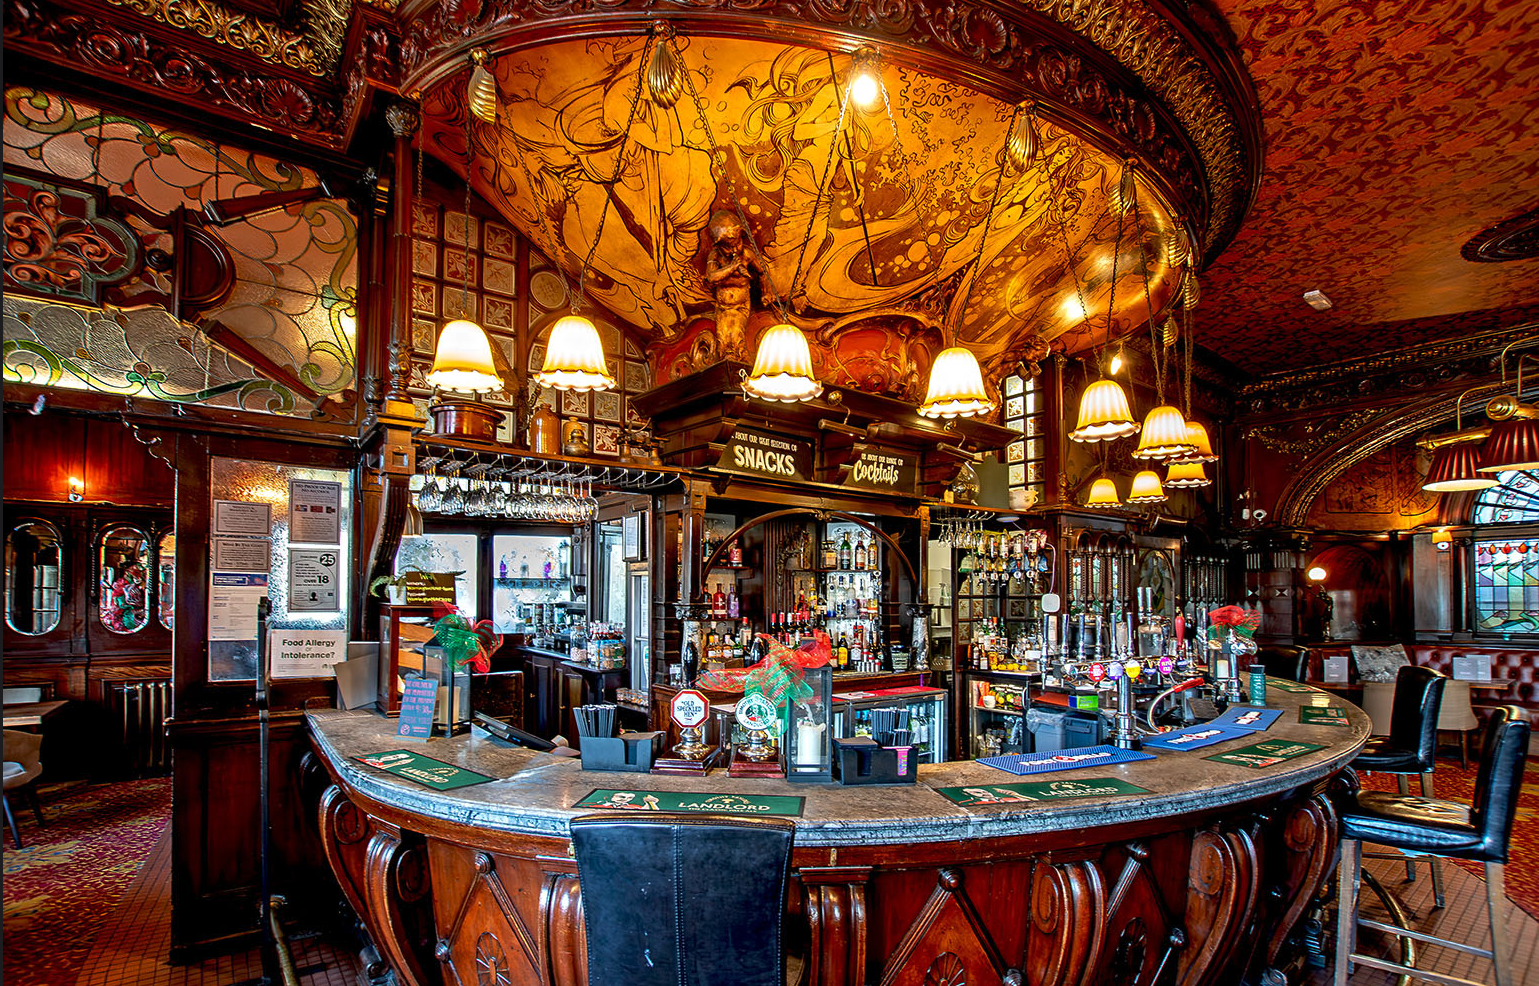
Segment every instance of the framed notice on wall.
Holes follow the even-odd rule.
[[[627,561],[644,561],[646,556],[643,519],[644,515],[632,513],[624,517],[622,521],[622,540],[623,558]]]

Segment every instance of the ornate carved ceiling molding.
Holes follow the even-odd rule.
[[[1237,399],[1244,412],[1241,424],[1261,418],[1273,421],[1279,413],[1319,414],[1321,408],[1345,405],[1359,401],[1384,401],[1387,397],[1398,404],[1413,400],[1428,388],[1454,389],[1462,382],[1500,373],[1497,359],[1506,345],[1524,342],[1523,349],[1539,349],[1539,322],[1528,321],[1514,326],[1441,342],[1402,349],[1369,357],[1262,379],[1242,386]]]
[[[965,2],[937,5],[908,0],[682,0],[662,10],[647,0],[486,0],[477,4],[435,3],[410,10],[403,26],[403,90],[426,90],[463,71],[465,53],[475,45],[500,53],[572,39],[644,34],[660,16],[687,34],[729,36],[847,51],[864,41],[879,45],[887,59],[1009,101],[1040,99],[1043,115],[1086,134],[1112,152],[1136,154],[1178,211],[1193,221],[1197,239],[1210,259],[1232,236],[1247,206],[1259,163],[1260,127],[1252,94],[1234,83],[1235,74],[1216,69],[1217,53],[1196,51],[1164,7],[1139,0],[1034,0],[1028,5]]]
[[[342,52],[342,43],[354,0],[298,0],[301,11],[297,18],[298,27],[289,27],[275,20],[213,0],[104,0],[109,4],[212,42],[275,64],[280,64],[317,77],[332,76]]]

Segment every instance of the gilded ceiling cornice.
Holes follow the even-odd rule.
[[[733,35],[847,51],[864,41],[880,46],[889,58],[1008,100],[1038,99],[1045,113],[1099,139],[1109,150],[1137,155],[1195,225],[1195,239],[1209,259],[1225,246],[1242,220],[1259,165],[1260,125],[1252,95],[1231,70],[1221,76],[1215,65],[1232,54],[1196,51],[1162,5],[1141,0],[1028,0],[1024,3],[908,0],[679,0],[660,7],[652,0],[483,0],[474,4],[418,2],[402,6],[402,89],[426,91],[463,70],[463,57],[474,46],[496,53],[569,39],[645,33],[656,19],[665,18],[683,33]]]
[[[319,78],[331,77],[337,68],[354,0],[297,0],[301,9],[297,28],[286,27],[271,19],[230,7],[215,0],[104,0],[109,4],[273,64],[280,64]],[[394,7],[394,2],[381,6]]]

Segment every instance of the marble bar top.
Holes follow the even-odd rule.
[[[1307,785],[1347,765],[1368,738],[1371,722],[1359,708],[1323,691],[1288,693],[1271,687],[1268,706],[1285,710],[1271,729],[1193,751],[1154,751],[1157,759],[1021,776],[971,761],[920,765],[917,784],[909,786],[850,786],[729,777],[725,770],[714,770],[705,777],[583,770],[578,759],[538,753],[473,734],[417,742],[396,736],[396,722],[372,712],[324,710],[307,713],[312,734],[334,773],[359,794],[400,810],[449,822],[528,835],[567,838],[569,820],[589,811],[569,807],[595,789],[804,796],[804,816],[795,819],[798,845],[858,845],[942,842],[1091,828],[1170,816],[1264,798]],[[1115,777],[1149,790],[1151,794],[963,807],[944,798],[934,788]],[[402,748],[497,778],[489,783],[436,792],[349,758]],[[1207,755],[1238,749],[1269,738],[1329,745],[1269,769],[1258,770],[1204,759]],[[1350,726],[1300,725],[1297,710],[1302,705],[1334,705],[1347,710]]]

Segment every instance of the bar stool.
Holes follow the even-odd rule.
[[[1489,959],[1495,970],[1494,986],[1515,986],[1510,969],[1511,954],[1502,911],[1505,903],[1504,866],[1509,856],[1510,836],[1522,781],[1530,729],[1527,712],[1515,706],[1496,707],[1485,728],[1472,805],[1468,808],[1457,802],[1361,790],[1339,806],[1343,850],[1338,878],[1337,950],[1334,973],[1334,986],[1347,986],[1351,963],[1453,986],[1493,986],[1486,983],[1420,970],[1355,951],[1357,927],[1361,926],[1454,949]],[[1488,913],[1492,946],[1489,950],[1358,916],[1358,902],[1364,842],[1443,857],[1476,860],[1484,863]]]
[[[1406,665],[1399,669],[1394,687],[1394,697],[1388,736],[1371,738],[1351,764],[1356,769],[1395,774],[1401,796],[1409,794],[1409,775],[1420,774],[1421,795],[1428,798],[1434,797],[1433,772],[1435,764],[1436,738],[1443,695],[1447,680],[1442,674],[1428,667]],[[1434,857],[1428,860],[1431,867],[1435,904],[1441,908],[1445,902],[1440,866]],[[1407,881],[1415,880],[1414,860],[1406,857]]]
[[[570,823],[586,929],[589,986],[785,986],[782,920],[786,905],[794,825],[788,820],[630,812],[611,812],[578,817]]]

